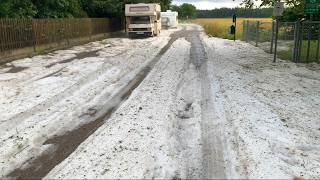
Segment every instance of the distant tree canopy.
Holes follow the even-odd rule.
[[[286,6],[284,14],[282,18],[280,18],[284,21],[293,21],[304,18],[308,18],[309,17],[304,14],[305,0],[283,0]],[[275,0],[261,0],[260,7],[270,7],[274,6]],[[254,7],[254,1],[256,0],[243,0],[242,5],[243,5],[247,8],[251,8]],[[316,20],[320,20],[320,13],[316,14],[312,17]]]
[[[124,13],[124,3],[160,3],[163,11],[169,9],[172,0],[0,0],[0,17],[17,18],[53,18],[76,17],[122,17]]]
[[[178,12],[179,16],[179,18],[183,19],[192,18],[190,19],[195,18],[196,18],[197,12],[197,10],[195,6],[191,4],[185,3],[179,6],[175,5],[171,6],[170,10]]]
[[[126,3],[160,3],[162,11],[165,11],[169,9],[171,4],[172,0],[125,0]]]
[[[243,17],[262,18],[268,18],[272,16],[273,8],[246,9],[247,8],[219,8],[221,9],[205,10],[197,10],[197,17],[200,18],[221,18],[230,17],[234,14],[236,13],[238,17]]]

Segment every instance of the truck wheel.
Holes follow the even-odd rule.
[[[136,36],[132,33],[129,33],[129,38],[132,39]]]

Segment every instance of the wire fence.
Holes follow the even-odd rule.
[[[121,21],[117,19],[99,18],[82,18],[78,19],[0,19],[0,56],[21,48],[33,47],[36,52],[38,46],[56,43],[61,44],[69,45],[78,44],[74,40],[78,38],[87,38],[89,39],[94,36],[100,34],[118,31],[123,28]],[[58,45],[49,47],[54,48]]]
[[[279,22],[278,27],[278,36],[276,42],[276,22],[243,21],[243,40],[256,46],[261,48],[269,53],[277,53],[275,54],[282,59],[286,59],[295,62],[302,62],[306,63],[311,62],[320,62],[319,58],[320,58],[319,50],[320,48],[320,21],[286,22]],[[277,51],[275,52],[275,46],[277,46]]]

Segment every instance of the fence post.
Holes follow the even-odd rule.
[[[244,19],[243,24],[243,32],[242,30],[243,35],[242,40],[245,41],[246,37],[246,32],[245,34],[246,30],[246,22]]]
[[[278,39],[279,25],[279,21],[280,20],[276,19],[276,26],[275,33],[276,31],[275,38],[275,44],[274,57],[273,62],[276,62],[277,54],[277,43]]]
[[[300,22],[298,21],[295,22],[294,31],[294,46],[293,50],[292,61],[296,63],[298,62],[298,56],[299,46],[299,42],[300,26]]]
[[[311,32],[311,23],[308,23],[308,41],[307,50],[307,54],[306,61],[309,62],[310,53],[311,39],[311,35],[312,37]]]
[[[320,44],[320,24],[319,22],[318,29],[318,37],[317,50],[316,57],[316,61],[319,62],[319,58]]]
[[[3,32],[4,30],[3,20],[1,18],[0,20],[0,38],[4,38],[4,37],[3,33],[5,32]],[[3,39],[0,43],[0,52],[6,51],[4,49],[4,42]]]
[[[246,41],[248,44],[249,37],[248,36],[249,32],[248,34],[249,30],[249,20],[247,20],[246,23],[246,33],[245,31],[246,35]]]
[[[66,30],[67,44],[69,47],[70,45],[70,34],[72,33],[70,27],[70,18],[67,18],[65,23],[67,24],[65,24],[66,26],[65,25]]]
[[[288,23],[285,22],[283,23],[284,27],[283,25],[284,29],[283,40],[285,40],[286,42],[287,38],[287,31]]]
[[[5,42],[4,45],[4,49],[5,51],[10,49],[9,46],[8,41],[9,43],[8,34],[8,20],[7,19],[3,19],[4,21],[3,22],[4,36],[5,41],[3,42]]]
[[[37,43],[36,39],[35,24],[34,19],[29,20],[31,21],[31,27],[32,37],[32,41],[34,53],[36,53],[37,49],[36,48]]]
[[[93,32],[92,28],[93,30],[92,26],[93,27],[95,21],[93,20],[95,19],[90,19],[90,41],[92,41],[92,36]]]
[[[297,58],[297,62],[300,62],[301,58],[301,53],[302,45],[304,30],[304,24],[302,21],[301,24],[298,26],[300,26],[298,38],[298,43],[297,41],[298,45]]]
[[[256,48],[258,46],[259,36],[259,31],[260,23],[261,22],[257,21],[256,26],[256,46],[255,44]]]
[[[271,38],[270,50],[270,54],[274,53],[273,52],[274,38],[274,33],[275,25],[274,21],[272,21],[272,25]]]

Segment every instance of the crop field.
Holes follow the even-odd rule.
[[[217,37],[228,39],[232,39],[233,37],[230,33],[230,26],[233,24],[231,16],[230,18],[201,18],[193,20],[192,19],[192,23],[195,23],[203,26],[205,31],[207,34],[212,36]],[[243,29],[243,21],[246,20],[255,21],[266,22],[270,22],[273,20],[270,18],[237,18],[237,29],[236,38],[238,39],[242,39]]]

